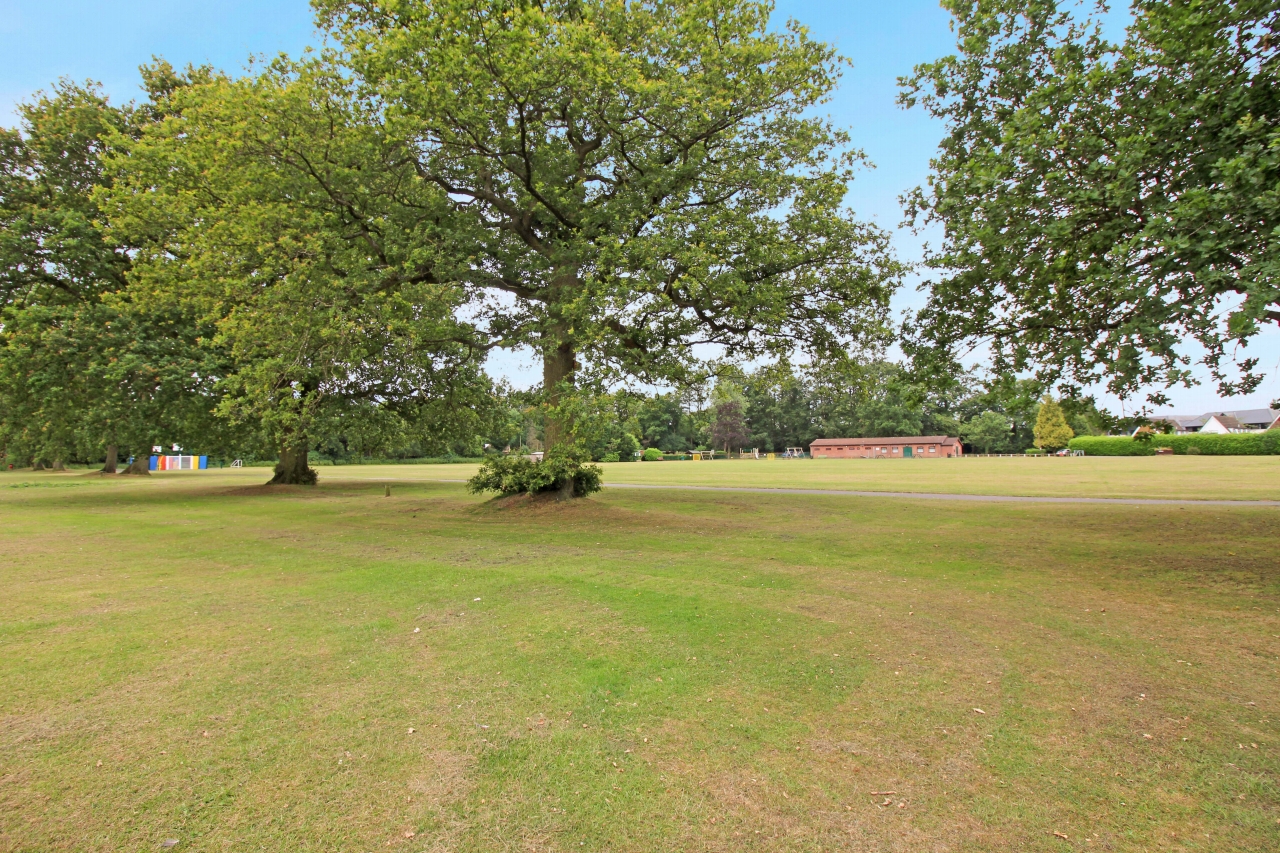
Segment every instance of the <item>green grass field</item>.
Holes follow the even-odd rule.
[[[955,503],[908,499],[616,490],[567,506],[523,501],[490,503],[446,482],[372,482],[362,478],[436,475],[405,468],[324,468],[318,489],[262,489],[266,470],[159,475],[142,481],[24,472],[0,474],[0,589],[0,851],[59,851],[180,850],[370,851],[1272,851],[1280,847],[1280,509],[1261,507],[1160,507]],[[609,466],[609,479],[729,477],[732,483],[873,488],[967,491],[1110,494],[1110,487],[1163,497],[1275,497],[1274,460],[940,460],[893,472],[891,462],[672,463]]]
[[[622,463],[604,464],[605,481],[653,485],[686,485],[996,494],[1035,496],[1265,500],[1280,500],[1280,457],[1175,457],[998,458],[897,460],[760,460],[700,462]],[[422,480],[456,480],[471,477],[478,465],[349,466],[319,469],[322,477]]]

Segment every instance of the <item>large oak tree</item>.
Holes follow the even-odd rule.
[[[856,220],[842,202],[860,157],[845,134],[814,114],[836,85],[841,60],[798,25],[770,28],[771,3],[740,0],[435,0],[429,3],[318,0],[321,22],[340,45],[368,111],[401,146],[416,177],[439,193],[438,226],[458,258],[452,274],[466,294],[467,315],[492,346],[531,347],[540,354],[549,408],[546,439],[552,449],[573,439],[564,396],[588,379],[631,377],[660,382],[686,379],[708,352],[742,358],[803,350],[815,357],[843,353],[879,339],[898,271],[883,231]]]
[[[213,386],[220,365],[217,351],[198,345],[203,329],[191,315],[166,304],[140,304],[131,298],[127,282],[135,246],[108,233],[97,194],[112,183],[103,161],[113,146],[128,141],[157,116],[153,98],[138,105],[112,106],[95,85],[63,81],[19,108],[20,127],[0,130],[0,445],[17,458],[58,465],[73,458],[106,459],[105,471],[114,472],[119,451],[132,452],[138,462],[133,470],[145,473],[151,446],[158,441],[209,442],[215,432]],[[177,75],[147,75],[145,82],[151,96],[188,82]]]
[[[227,349],[231,363],[220,381],[220,414],[234,423],[260,426],[279,453],[273,484],[311,484],[317,479],[307,455],[317,440],[342,431],[359,431],[367,448],[416,436],[428,447],[473,434],[489,388],[479,369],[486,345],[457,314],[464,301],[453,272],[457,257],[441,234],[442,195],[416,175],[402,143],[386,136],[329,62],[280,60],[240,81],[212,74],[202,84],[175,89],[164,104],[166,114],[111,160],[115,181],[106,196],[114,234],[138,247],[130,275],[133,290],[149,302],[181,304],[214,328],[210,343]]]

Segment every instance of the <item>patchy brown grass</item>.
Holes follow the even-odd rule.
[[[187,850],[539,850],[691,851],[1270,850],[1280,843],[1276,708],[1280,706],[1280,511],[1260,509],[943,505],[912,501],[682,493],[614,493],[572,505],[474,500],[455,486],[398,486],[384,499],[380,483],[329,483],[313,490],[268,490],[214,477],[0,492],[7,535],[0,573],[8,598],[0,633],[0,851],[150,849],[173,837]]]

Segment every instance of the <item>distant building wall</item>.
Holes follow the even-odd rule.
[[[810,444],[810,455],[814,458],[945,458],[963,456],[963,449],[959,439],[943,436],[907,437],[860,439],[820,439]]]

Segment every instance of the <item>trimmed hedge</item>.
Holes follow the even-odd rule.
[[[1157,448],[1171,447],[1176,455],[1185,455],[1193,448],[1198,449],[1198,455],[1280,455],[1280,430],[1271,430],[1263,433],[1225,434],[1153,435],[1149,441],[1140,442],[1124,436],[1099,437],[1095,436],[1084,436],[1071,439],[1069,449],[1083,451],[1088,456],[1154,456]]]
[[[1069,449],[1083,451],[1086,456],[1155,456],[1153,442],[1140,442],[1128,437],[1083,436],[1074,438],[1069,443]]]

